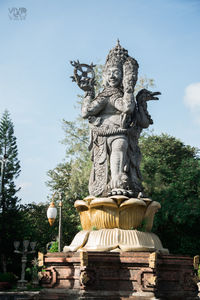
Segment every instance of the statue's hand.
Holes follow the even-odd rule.
[[[74,76],[71,76],[72,80],[72,81],[76,82],[81,89],[86,92],[90,91],[94,91],[95,79],[95,74],[93,68],[96,66],[91,63],[91,65],[81,64],[77,59],[77,63],[76,61],[71,61],[72,66],[74,66]]]
[[[133,94],[134,92],[134,87],[132,86],[126,86],[124,89],[125,94],[126,93]]]
[[[155,96],[160,95],[162,94],[159,92],[152,92],[145,89],[143,89],[139,91],[136,97],[136,99],[138,103],[139,104],[143,104],[141,103],[146,102],[152,100],[159,100],[159,98]]]
[[[80,88],[84,91],[86,92],[93,91],[94,89],[94,85],[92,81],[92,79],[88,78],[84,78],[82,79],[78,82],[77,83]]]
[[[133,93],[134,91],[134,89],[136,81],[134,81],[132,76],[124,76],[123,81],[124,92],[129,93]]]

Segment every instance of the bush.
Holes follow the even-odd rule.
[[[200,264],[198,269],[197,273],[198,271],[198,277],[200,281]]]
[[[53,243],[49,251],[51,253],[58,252],[58,241],[57,241]]]
[[[17,279],[16,275],[10,272],[6,272],[8,273],[0,273],[0,282],[5,282],[14,283]]]

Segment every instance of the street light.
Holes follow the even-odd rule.
[[[25,280],[25,272],[27,260],[27,255],[30,254],[35,253],[36,242],[31,242],[28,240],[24,240],[22,244],[23,248],[22,251],[19,251],[20,242],[19,241],[15,241],[14,243],[14,247],[15,247],[14,253],[21,254],[22,256],[22,260],[21,258],[22,265],[21,278],[22,279],[18,280],[18,288],[21,289],[26,289],[27,280]],[[28,247],[30,243],[31,250],[29,252]]]
[[[57,215],[57,210],[53,201],[52,201],[49,207],[48,208],[47,213],[47,217],[50,225],[51,227],[54,223]]]
[[[54,203],[54,198],[56,194],[55,192],[52,197],[52,201],[50,205],[47,210],[47,216],[50,226],[52,226],[55,221],[57,214],[57,210]],[[62,206],[61,193],[57,193],[59,194],[59,201],[60,199],[59,206],[59,224],[58,241],[58,251],[61,252],[62,244]]]

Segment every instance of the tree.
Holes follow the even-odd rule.
[[[70,162],[65,162],[60,164],[52,170],[48,171],[49,179],[48,184],[53,192],[57,191],[62,193],[63,207],[63,224],[62,228],[63,234],[63,240],[65,244],[69,244],[75,235],[80,229],[80,223],[78,214],[74,206],[74,202],[78,199],[82,199],[87,196],[88,192],[88,181],[90,170],[90,165],[91,165],[89,152],[88,151],[86,145],[85,146],[81,140],[73,145],[76,150],[76,158],[70,160]],[[73,144],[73,137],[70,142]],[[57,222],[55,225],[57,231]]]
[[[57,228],[57,219],[55,222],[54,226],[50,227],[47,217],[47,209],[49,205],[49,203],[40,203],[38,204],[33,203],[21,206],[20,212],[22,217],[22,223],[24,239],[37,242],[36,249],[44,253],[46,250],[46,246],[48,242],[52,241],[55,237],[55,224]]]
[[[141,169],[143,176],[145,190],[146,194],[154,200],[161,203],[161,209],[156,215],[153,230],[160,237],[164,244],[171,252],[184,254],[195,255],[200,252],[200,230],[199,226],[200,210],[200,160],[198,154],[198,149],[185,145],[179,140],[166,134],[159,135],[151,135],[142,137],[140,141],[140,146],[143,157],[141,165]]]
[[[19,176],[20,172],[20,163],[18,159],[18,153],[16,139],[14,135],[14,126],[12,122],[8,111],[5,111],[0,121],[0,145],[1,165],[2,163],[1,172],[1,184],[0,207],[0,247],[1,269],[5,272],[10,262],[13,255],[13,240],[19,237],[20,227],[19,200],[16,194],[20,190],[16,188],[15,179]],[[5,163],[4,158],[7,158]]]

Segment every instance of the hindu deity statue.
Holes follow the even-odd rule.
[[[158,100],[159,92],[151,92],[145,89],[140,90],[135,97],[135,87],[138,77],[138,63],[133,57],[129,56],[128,51],[123,48],[118,41],[117,45],[109,52],[102,72],[103,86],[99,93],[95,94],[95,76],[94,65],[81,64],[78,60],[70,62],[74,67],[74,74],[72,78],[85,93],[82,104],[82,117],[89,120],[91,136],[89,148],[91,153],[93,163],[89,181],[89,196],[83,199],[77,199],[74,204],[80,216],[82,230],[77,233],[70,245],[64,247],[64,252],[73,251],[157,251],[168,253],[157,236],[151,232],[155,213],[162,207],[159,202],[153,201],[144,195],[140,170],[141,153],[138,145],[138,141],[143,128],[148,128],[153,122],[147,110],[147,101],[152,100]]]
[[[90,195],[97,196],[123,195],[135,197],[143,190],[140,169],[141,154],[138,145],[138,140],[143,128],[148,128],[153,122],[147,110],[147,101],[152,100],[159,100],[155,96],[161,94],[158,92],[153,93],[145,89],[140,90],[135,98],[134,91],[138,76],[138,70],[139,66],[136,60],[128,55],[128,51],[123,48],[118,41],[116,47],[109,52],[103,71],[103,89],[99,94],[95,95],[95,76],[93,68],[94,64],[89,65],[81,64],[79,62],[71,62],[75,69],[73,79],[85,93],[82,108],[82,117],[87,118],[90,124],[91,134],[91,140],[89,148],[91,150],[93,163],[89,183],[89,191]]]

